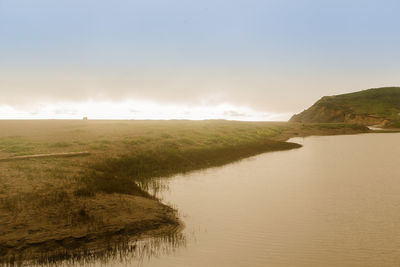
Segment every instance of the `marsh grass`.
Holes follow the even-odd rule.
[[[153,178],[161,177],[221,165],[263,152],[293,148],[297,145],[269,140],[290,128],[287,124],[277,123],[217,121],[159,121],[91,122],[80,125],[78,121],[64,133],[57,129],[52,129],[58,135],[51,138],[51,143],[37,137],[34,142],[36,146],[29,148],[33,141],[25,136],[7,140],[12,145],[19,146],[20,153],[64,151],[75,151],[81,149],[87,149],[96,153],[98,157],[85,163],[80,176],[75,180],[81,185],[76,188],[73,195],[79,197],[93,197],[97,192],[110,193],[121,193],[151,197],[146,191]],[[57,168],[46,172],[51,179],[63,180],[70,178],[66,168]],[[30,174],[25,169],[27,178],[31,181],[35,179],[34,175]],[[20,174],[25,170],[21,169]]]
[[[66,148],[72,146],[72,144],[68,142],[56,142],[52,143],[49,143],[48,146],[52,148]]]
[[[37,153],[45,153],[51,151],[58,151],[70,148],[75,144],[63,141],[57,142],[48,142],[44,141],[32,140],[24,137],[20,137],[10,137],[0,138],[0,152],[3,153],[11,154],[15,156],[29,155]]]
[[[157,227],[158,224],[142,222],[144,216],[159,223],[178,224],[171,213],[161,212],[173,221],[166,222],[160,214],[160,204],[155,197],[158,189],[165,185],[162,181],[164,177],[222,165],[264,152],[298,148],[298,144],[283,142],[295,134],[310,134],[343,133],[340,125],[305,126],[305,130],[298,124],[259,122],[209,121],[14,121],[0,121],[0,157],[11,157],[17,154],[91,151],[90,156],[71,158],[47,158],[0,162],[0,239],[7,243],[7,233],[17,234],[16,240],[24,240],[25,236],[40,235],[47,232],[56,237],[58,229],[64,229],[71,233],[82,231],[88,235],[105,230],[113,218],[123,227],[129,217],[140,222],[134,233]],[[2,244],[0,240],[0,262],[2,258]],[[140,211],[145,206],[146,212]]]
[[[153,257],[159,258],[160,256],[173,254],[179,247],[185,247],[187,242],[186,236],[182,233],[173,229],[163,234],[148,238],[138,240],[130,237],[127,233],[122,233],[111,236],[105,235],[99,238],[101,240],[75,240],[63,245],[56,250],[52,251],[34,248],[22,252],[17,250],[0,259],[0,266],[5,266],[9,267],[16,266],[94,266],[100,262],[102,266],[111,266],[117,262],[125,266],[143,266],[146,259]],[[95,247],[91,242],[98,242]],[[53,243],[52,246],[60,244]]]
[[[16,196],[4,197],[0,199],[0,207],[7,209],[11,211],[17,211],[23,209],[26,204],[29,203],[29,208],[33,208],[37,209],[42,207],[46,207],[56,205],[63,203],[70,202],[70,195],[66,191],[62,190],[55,190],[52,192],[30,193],[22,193]]]
[[[33,152],[37,144],[33,142],[29,141],[17,136],[13,137],[10,137],[0,138],[0,152],[17,154],[18,155],[23,155],[28,154]]]
[[[167,146],[161,147],[156,149],[134,154],[128,154],[115,158],[106,159],[92,165],[93,171],[89,173],[81,180],[84,186],[75,191],[75,195],[80,196],[93,196],[96,192],[130,194],[144,196],[150,196],[146,193],[153,178],[166,177],[179,173],[184,173],[205,168],[218,166],[247,157],[255,155],[263,152],[290,149],[301,147],[298,144],[267,140],[260,140],[256,142],[230,145],[210,146],[181,150]],[[216,143],[221,143],[220,140]]]
[[[85,205],[85,204],[79,201],[70,193],[61,189],[56,189],[50,192],[32,193],[22,193],[17,196],[7,197],[0,198],[0,208],[8,212],[12,217],[17,218],[21,216],[26,216],[26,214],[34,214],[36,217],[31,219],[31,223],[44,223],[57,224],[61,223],[65,225],[77,226],[82,225],[86,225],[90,227],[97,227],[103,224],[103,218],[101,217],[92,215]],[[53,211],[48,214],[46,214],[49,210]]]
[[[207,121],[89,121],[84,123],[79,121],[50,121],[15,123],[17,122],[1,122],[8,132],[0,133],[0,153],[6,153],[5,156],[14,156],[15,153],[19,154],[65,152],[88,150],[92,152],[92,156],[72,159],[41,159],[36,161],[10,162],[7,166],[8,170],[1,169],[19,180],[13,178],[13,191],[17,193],[24,184],[18,185],[18,181],[34,185],[38,189],[47,183],[60,183],[69,184],[77,197],[93,197],[97,192],[130,194],[148,196],[142,189],[146,190],[152,179],[221,165],[263,152],[293,148],[297,145],[273,141],[284,133],[305,130],[309,132],[316,130],[321,132],[349,127],[356,129],[359,125],[331,124],[323,124],[297,125],[284,123],[248,122],[211,120]]]

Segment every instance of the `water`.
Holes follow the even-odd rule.
[[[187,245],[172,254],[150,259],[144,266],[397,266],[400,262],[400,134],[366,134],[347,136],[297,138],[290,140],[305,145],[301,149],[263,154],[241,162],[184,176],[178,176],[170,180],[170,190],[163,195],[165,201],[176,206],[183,216],[186,227],[184,231],[188,237]]]
[[[140,260],[96,262],[97,266],[139,265],[146,266],[338,266],[397,266],[400,262],[400,133],[387,134],[369,134],[346,136],[295,138],[290,141],[301,143],[305,146],[297,150],[268,153],[221,167],[193,173],[188,175],[180,175],[168,180],[169,189],[161,194],[164,201],[178,209],[185,224],[183,232],[186,241],[173,249],[165,248]]]

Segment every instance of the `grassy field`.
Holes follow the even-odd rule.
[[[272,149],[277,150],[292,146],[270,140],[290,128],[282,123],[256,123],[217,121],[62,121],[1,121],[0,125],[4,130],[0,132],[0,159],[15,156],[54,153],[88,151],[92,154],[86,157],[33,159],[29,160],[7,162],[0,165],[5,181],[0,186],[0,192],[7,191],[7,195],[20,194],[25,191],[31,192],[33,188],[46,191],[50,188],[65,188],[65,182],[70,190],[79,184],[88,184],[87,177],[100,172],[108,171],[115,172],[117,168],[124,172],[129,168],[139,172],[133,177],[137,181],[142,181],[146,178],[169,175],[183,171],[188,171],[223,164],[230,161]]]
[[[286,142],[289,137],[316,134],[316,135],[366,132],[365,127],[341,124],[297,124],[262,122],[207,121],[50,121],[0,121],[0,159],[24,155],[89,151],[90,155],[77,157],[61,158],[55,157],[5,161],[0,163],[0,255],[10,255],[32,245],[46,243],[47,240],[75,238],[83,238],[89,235],[101,235],[128,230],[135,234],[162,228],[169,230],[176,228],[179,222],[174,211],[161,203],[147,192],[153,178],[162,177],[225,164],[264,152],[298,148],[299,145]]]

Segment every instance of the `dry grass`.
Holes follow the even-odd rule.
[[[5,162],[0,162],[0,254],[11,248],[24,246],[21,240],[29,240],[33,243],[47,239],[61,239],[70,236],[83,236],[93,233],[110,232],[123,229],[127,222],[135,223],[145,221],[146,225],[141,224],[141,230],[165,224],[177,223],[174,213],[143,190],[152,178],[166,176],[224,164],[263,152],[295,148],[299,145],[284,142],[288,137],[305,134],[323,134],[329,131],[333,133],[358,132],[365,130],[344,125],[339,126],[309,127],[296,124],[259,122],[211,121],[0,121],[0,158],[21,155],[85,151],[92,152],[88,156],[72,158],[44,158]]]
[[[0,162],[0,253],[7,254],[11,248],[20,248],[26,246],[26,242],[35,243],[42,242],[46,239],[62,239],[71,236],[81,237],[93,233],[120,231],[128,223],[146,222],[141,224],[142,230],[165,224],[177,224],[174,213],[139,187],[148,178],[217,165],[221,164],[270,149],[266,147],[251,152],[245,148],[279,134],[286,128],[285,124],[257,123],[247,123],[220,121],[31,121],[0,121],[0,158],[33,154],[90,151],[91,155],[74,158],[41,158],[4,162]]]

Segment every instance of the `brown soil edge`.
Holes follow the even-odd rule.
[[[183,227],[183,223],[179,219],[176,210],[159,202],[158,200],[153,200],[160,204],[165,209],[154,219],[137,221],[132,223],[126,224],[116,229],[103,231],[92,232],[79,237],[69,236],[65,237],[55,236],[51,239],[44,241],[38,241],[22,242],[17,246],[12,246],[0,245],[0,266],[40,265],[56,263],[64,260],[76,262],[82,260],[86,262],[89,260],[93,261],[97,259],[105,258],[104,255],[109,255],[114,256],[125,252],[123,250],[131,252],[136,249],[136,244],[132,243],[147,238],[165,237],[169,239],[176,234],[180,232]]]

